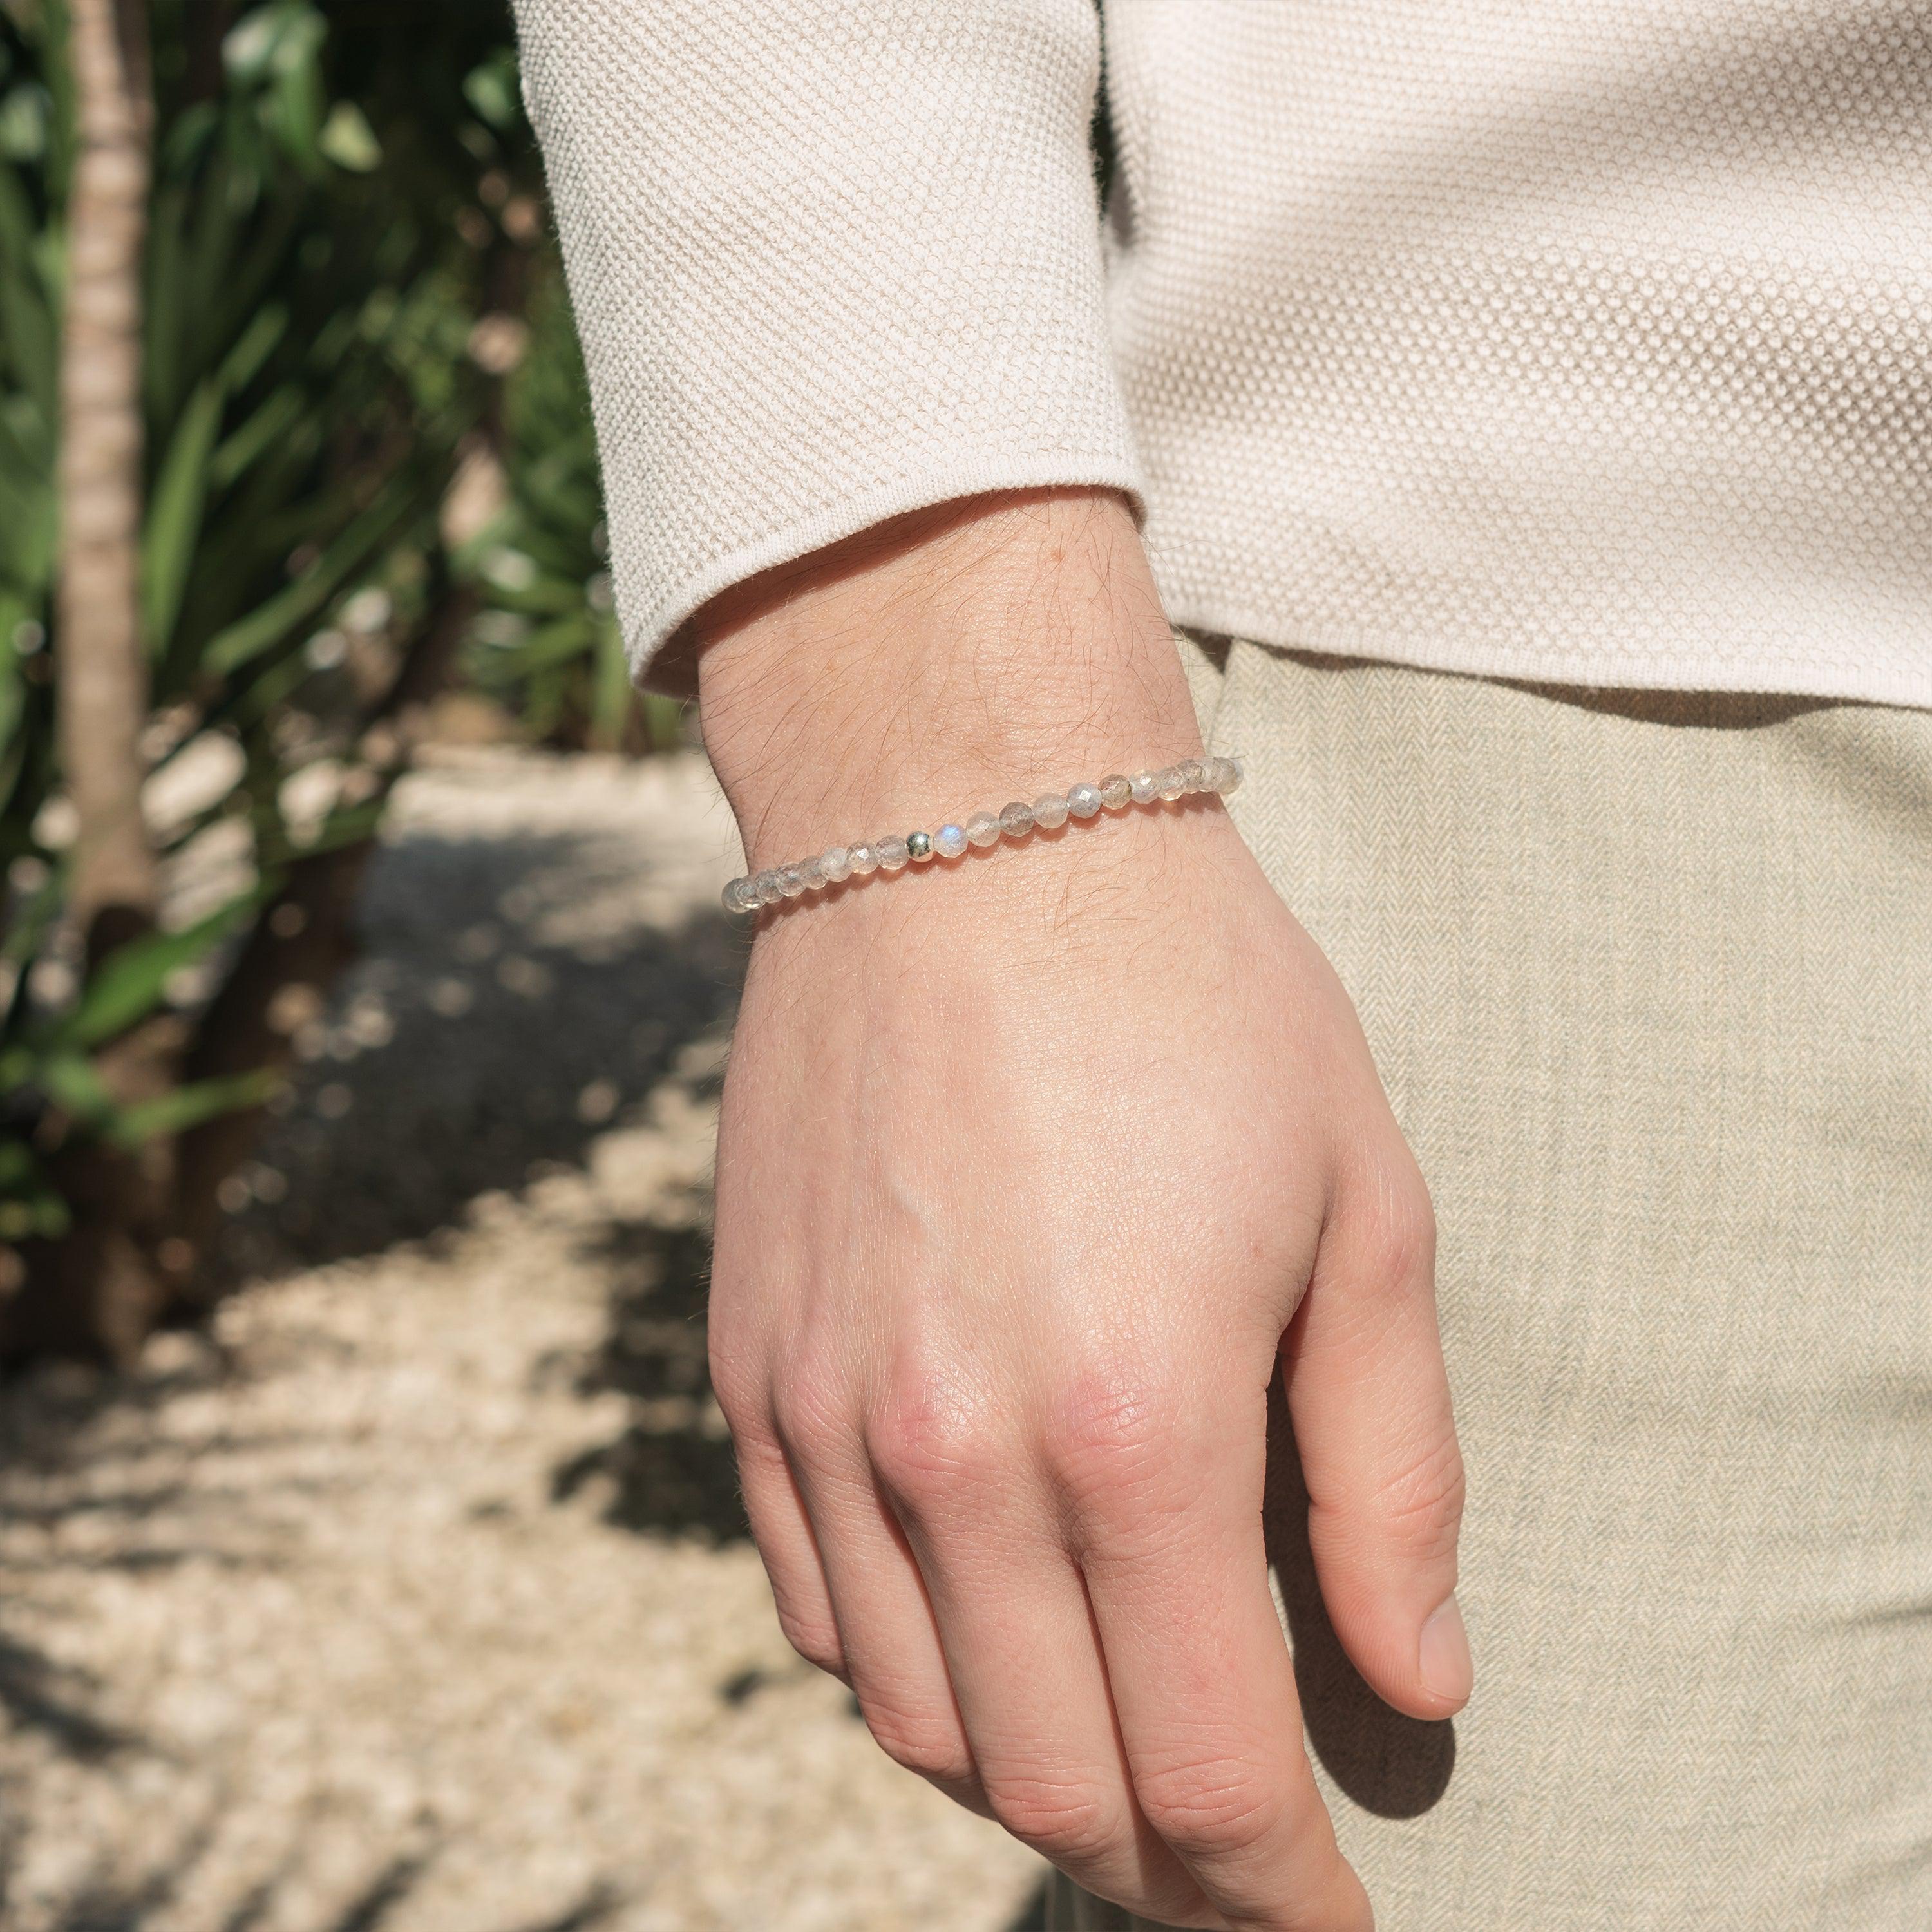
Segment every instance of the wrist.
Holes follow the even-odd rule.
[[[902,518],[740,587],[700,614],[700,710],[707,748],[738,819],[752,866],[776,864],[842,839],[878,836],[1131,766],[1173,763],[1199,754],[1200,740],[1178,655],[1126,505],[1109,493],[1066,490],[976,500]]]

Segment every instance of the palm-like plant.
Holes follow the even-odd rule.
[[[451,527],[451,478],[499,435],[497,368],[474,352],[479,322],[522,297],[536,228],[519,236],[485,213],[477,184],[528,176],[502,21],[438,17],[442,65],[424,68],[420,24],[358,0],[321,12],[308,0],[270,0],[232,22],[216,0],[158,0],[152,189],[130,304],[138,379],[130,570],[75,554],[74,405],[91,380],[62,308],[88,204],[76,194],[79,34],[99,30],[110,0],[74,0],[0,14],[0,861],[9,868],[0,988],[0,1354],[52,1342],[125,1350],[192,1281],[212,1225],[216,1184],[238,1157],[286,1048],[287,987],[320,987],[347,956],[352,887],[423,706],[460,643],[477,600],[452,557],[474,532]],[[228,878],[189,918],[161,916],[157,888],[99,884],[98,837],[116,808],[87,791],[81,768],[100,755],[146,808],[109,829],[144,846],[155,879]],[[132,750],[55,728],[112,640],[108,613],[129,606],[136,692],[121,695]]]

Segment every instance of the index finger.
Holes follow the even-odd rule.
[[[1292,1661],[1268,1587],[1262,1523],[1265,1421],[1265,1388],[1257,1391],[1252,1428],[1227,1429],[1226,1391],[1216,1405],[1222,1425],[1203,1433],[1132,1405],[1082,1432],[1067,1478],[1076,1550],[1089,1593],[1136,1800],[1148,1820],[1230,1923],[1260,1932],[1370,1932],[1373,1918],[1360,1883],[1341,1856],[1306,1754]]]

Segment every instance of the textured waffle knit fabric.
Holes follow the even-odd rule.
[[[640,664],[716,591],[895,512],[992,488],[1057,483],[1115,485],[1140,502],[1160,584],[1174,620],[1288,646],[1511,676],[1615,686],[1784,691],[1932,705],[1932,0],[519,0],[527,95],[544,142],[602,444],[617,598]],[[1088,161],[1103,22],[1114,174],[1103,238]]]
[[[1393,1103],[1437,1202],[1444,1344],[1469,1480],[1460,1591],[1478,1663],[1475,1697],[1450,1726],[1398,1718],[1354,1676],[1319,1610],[1290,1438],[1277,1427],[1267,1509],[1312,1756],[1345,1851],[1364,1877],[1384,1932],[1919,1932],[1932,1925],[1932,713],[1735,695],[1634,694],[1594,700],[1402,668],[1291,657],[1244,643],[1203,686],[1214,744],[1247,753],[1248,782],[1230,802],[1245,836],[1353,993]],[[1064,1888],[1053,1932],[1120,1932],[1142,1924]]]

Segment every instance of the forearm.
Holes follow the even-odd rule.
[[[1182,667],[1127,506],[1109,491],[1006,493],[916,513],[743,585],[709,605],[699,618],[700,711],[706,744],[740,821],[753,866],[776,863],[845,837],[907,828],[971,805],[991,806],[1128,765],[1168,763],[1196,754],[1201,743]]]

